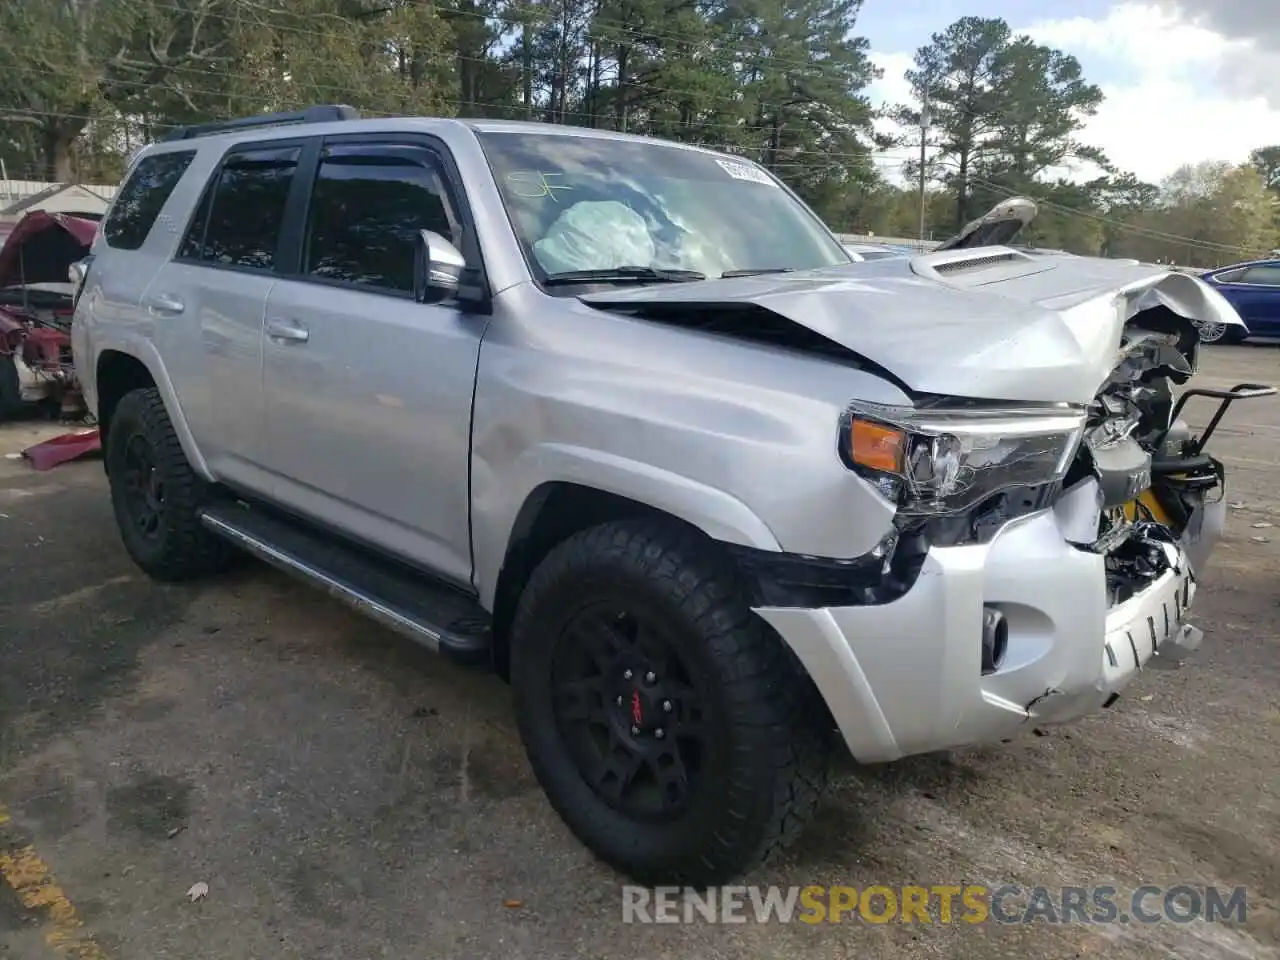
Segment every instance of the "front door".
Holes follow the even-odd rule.
[[[417,303],[412,297],[414,241],[419,229],[431,229],[459,245],[460,224],[439,156],[429,145],[403,138],[340,138],[324,143],[310,196],[296,274],[280,279],[268,296],[265,315],[264,376],[268,465],[275,475],[275,497],[285,506],[465,584],[470,584],[469,485],[471,410],[475,374],[485,319],[451,305]]]

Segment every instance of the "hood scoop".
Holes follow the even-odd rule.
[[[946,275],[968,270],[977,270],[1003,263],[1013,262],[1018,258],[1018,254],[1011,251],[1004,253],[1000,253],[941,263],[933,267],[936,273]]]

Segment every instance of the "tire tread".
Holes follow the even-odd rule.
[[[513,665],[520,660],[519,644],[542,605],[543,595],[557,584],[577,579],[603,564],[620,566],[649,580],[677,603],[707,647],[725,681],[722,692],[741,757],[734,758],[728,790],[730,802],[709,846],[680,863],[655,865],[622,862],[617,853],[574,826],[579,812],[563,809],[558,797],[548,795],[560,815],[596,855],[642,882],[704,884],[721,883],[759,867],[790,845],[813,817],[825,788],[833,740],[828,716],[815,687],[773,629],[752,612],[734,567],[696,532],[648,520],[612,522],[577,533],[553,550],[533,574],[520,600],[513,628]]]
[[[167,535],[160,550],[151,556],[140,556],[121,524],[127,547],[135,562],[153,579],[168,582],[184,582],[218,572],[226,566],[232,554],[232,546],[206,529],[200,521],[199,510],[209,500],[209,485],[192,468],[184,453],[158,388],[145,388],[130,392],[121,399],[114,413],[108,444],[114,439],[118,444],[131,423],[136,423],[152,445],[156,467],[164,475]],[[121,520],[122,504],[116,502],[117,518]]]

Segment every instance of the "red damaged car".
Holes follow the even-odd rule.
[[[84,414],[71,356],[70,329],[77,286],[72,279],[72,268],[87,256],[99,224],[95,220],[66,214],[35,211],[26,215],[6,236],[0,250],[0,420],[43,406],[51,416],[73,418]]]

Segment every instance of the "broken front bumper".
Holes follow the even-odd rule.
[[[1183,548],[1167,545],[1174,566],[1124,603],[1108,608],[1103,557],[1076,548],[1065,541],[1053,513],[1038,513],[1010,524],[988,544],[931,549],[915,585],[899,600],[880,605],[816,609],[760,608],[756,610],[792,647],[821,692],[855,759],[874,762],[1012,736],[1030,723],[1071,720],[1107,704],[1155,656],[1167,662],[1199,646],[1200,632],[1184,623],[1195,596],[1195,579]],[[983,613],[992,606],[1002,613],[1009,629],[1005,656],[994,673],[982,675]]]

